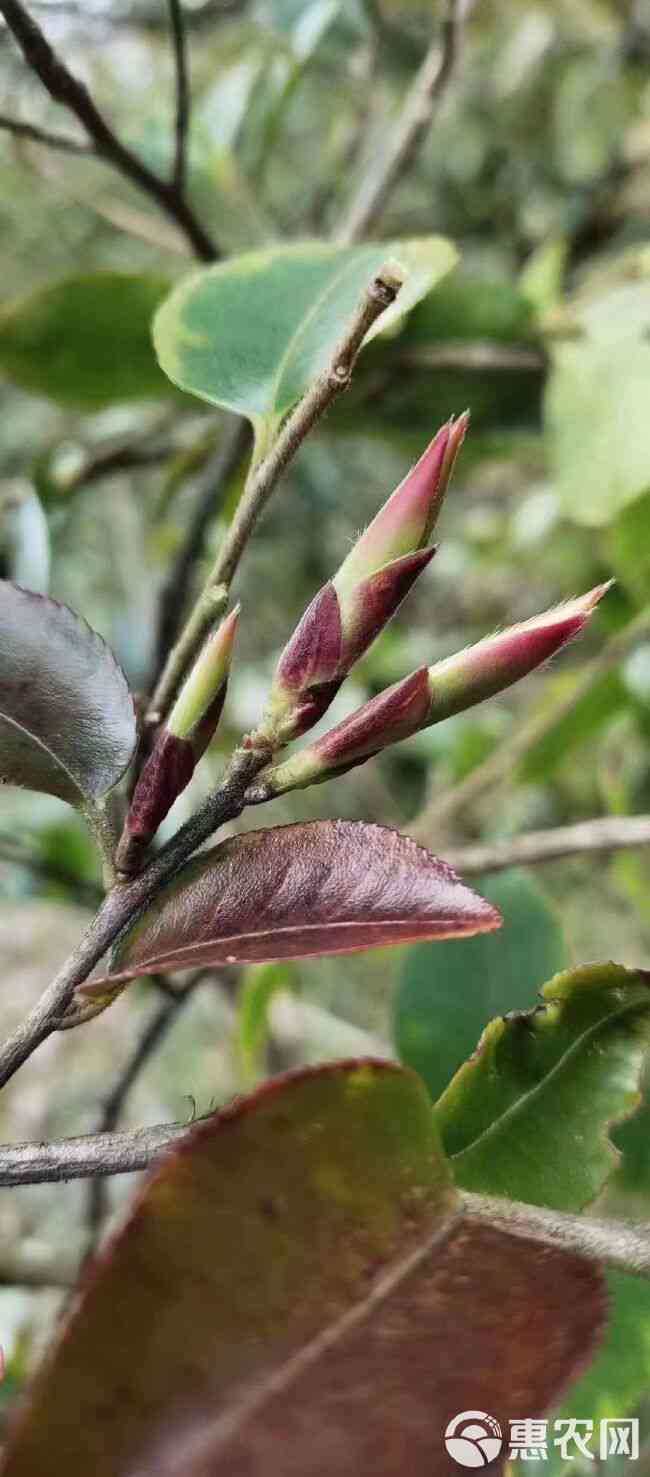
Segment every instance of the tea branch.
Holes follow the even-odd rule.
[[[225,823],[237,817],[244,807],[246,791],[270,757],[268,746],[257,747],[253,742],[236,750],[220,786],[136,877],[113,886],[78,946],[22,1023],[0,1050],[0,1087],[4,1085],[40,1044],[57,1028],[69,1009],[73,996],[120,934],[200,845]],[[189,655],[212,619],[221,599],[227,600],[227,589],[252,529],[281,475],[311,429],[339,393],[349,384],[352,370],[366,333],[382,312],[395,299],[402,282],[395,269],[388,265],[372,279],[332,356],[327,370],[317,379],[285,423],[270,452],[250,478],[216,563],[216,586],[209,581],[159,683],[165,702],[172,694]]]
[[[650,845],[650,815],[624,817],[609,816],[529,833],[521,836],[456,848],[444,846],[445,859],[455,869],[465,875],[471,876],[505,869],[514,866],[536,865],[566,857],[638,848]]]
[[[116,1175],[147,1170],[159,1162],[163,1154],[187,1133],[187,1124],[163,1124],[130,1133],[117,1132],[85,1135],[43,1143],[8,1144],[0,1150],[0,1186],[13,1187]],[[516,1201],[460,1191],[460,1211],[466,1218],[478,1220],[540,1244],[572,1252],[609,1267],[619,1269],[643,1278],[650,1278],[650,1225],[611,1221],[560,1212]]]
[[[152,199],[182,230],[199,260],[211,262],[219,255],[214,243],[196,216],[175,174],[169,181],[151,170],[144,161],[124,144],[104,117],[84,83],[71,73],[60,54],[54,49],[41,28],[19,0],[0,0],[0,12],[21,50],[27,64],[39,79],[53,101],[65,107],[81,124],[92,144],[92,152],[115,169]],[[49,143],[50,138],[44,131],[38,142]]]
[[[373,279],[363,294],[355,313],[334,352],[327,368],[314,383],[285,422],[270,450],[259,464],[252,463],[242,497],[211,571],[178,640],[172,648],[152,698],[146,721],[151,726],[157,725],[165,715],[183,676],[200,647],[208,629],[226,608],[230,586],[253,530],[281,476],[311,430],[341,392],[348,388],[355,363],[367,333],[385,309],[395,301],[403,280],[396,265],[388,263]]]

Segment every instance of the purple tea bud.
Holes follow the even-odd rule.
[[[426,545],[439,511],[469,420],[468,413],[442,427],[425,452],[355,544],[332,581],[317,594],[282,654],[260,731],[277,747],[307,731],[326,711],[352,665],[359,659],[394,614],[416,578],[434,554]]]
[[[423,667],[377,696],[322,737],[261,776],[247,798],[255,804],[272,796],[323,781],[364,761],[384,748],[472,706],[508,687],[543,663],[581,631],[612,582],[597,587],[585,595],[484,640],[429,668]]]
[[[507,688],[552,657],[560,648],[580,633],[599,601],[611,586],[610,582],[595,588],[583,596],[547,611],[536,617],[498,633],[436,664],[428,670],[432,712],[428,723],[434,723],[466,709]]]
[[[155,834],[173,804],[192,778],[195,768],[215,733],[224,705],[233,646],[239,615],[237,606],[208,639],[198,656],[144,765],[135,788],[116,856],[118,870],[129,872],[136,868],[143,850]]]

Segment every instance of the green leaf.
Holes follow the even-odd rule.
[[[169,279],[158,275],[98,272],[69,277],[6,306],[0,314],[0,372],[22,388],[58,402],[90,409],[123,401],[165,397],[174,393],[157,365],[151,342],[151,317],[171,287]]]
[[[585,966],[557,975],[543,990],[544,1005],[536,1010],[493,1021],[484,1033],[475,1056],[462,1067],[436,1105],[435,1115],[447,1152],[452,1156],[457,1183],[467,1189],[502,1195],[566,1211],[579,1211],[597,1195],[618,1164],[618,1157],[606,1130],[633,1110],[639,1100],[638,1081],[650,1034],[650,974],[609,963]]]
[[[562,1405],[555,1413],[557,1419],[576,1417],[592,1420],[597,1432],[600,1420],[622,1418],[633,1414],[650,1387],[650,1283],[640,1278],[619,1272],[609,1272],[607,1276],[608,1304],[608,1320],[602,1344],[589,1368],[571,1387]],[[552,1477],[564,1470],[562,1462],[549,1451],[548,1477]],[[598,1454],[598,1440],[592,1443],[594,1454]],[[632,1470],[627,1461],[623,1470]]]
[[[536,783],[547,780],[556,770],[566,762],[573,750],[592,739],[604,725],[608,724],[619,710],[629,705],[629,695],[619,672],[610,672],[600,679],[565,712],[548,732],[528,749],[518,768],[518,777],[525,782]],[[576,683],[575,674],[563,673],[556,677],[551,677],[547,682],[542,705],[536,711],[542,717],[547,704],[549,709]]]
[[[249,967],[245,972],[238,998],[238,1012],[236,1038],[236,1047],[243,1078],[246,1083],[252,1084],[262,1075],[264,1050],[268,1034],[268,1011],[273,997],[280,992],[290,992],[296,989],[296,973],[291,965],[275,963]]]
[[[441,1095],[454,1073],[474,1049],[481,1032],[494,1015],[531,1006],[544,982],[566,963],[566,949],[559,922],[537,887],[525,871],[511,871],[480,882],[479,891],[502,912],[503,925],[496,934],[467,940],[418,945],[408,952],[395,1009],[395,1038],[400,1057],[422,1076],[435,1100]]]
[[[262,423],[277,424],[324,368],[370,279],[389,257],[396,257],[409,272],[397,302],[378,319],[368,338],[396,321],[446,273],[457,259],[453,245],[440,237],[346,248],[312,242],[250,253],[190,275],[175,288],[154,319],[154,342],[162,368],[177,385],[201,398],[245,415],[258,427]]]
[[[93,1477],[195,1477],[332,1476],[344,1452],[346,1471],[398,1477],[407,1463],[418,1474],[441,1471],[441,1439],[451,1412],[487,1409],[502,1423],[526,1410],[542,1414],[593,1350],[604,1317],[602,1278],[598,1269],[574,1255],[545,1248],[460,1217],[424,1088],[413,1074],[391,1064],[365,1059],[281,1077],[184,1133],[142,1189],[126,1222],[100,1255],[44,1369],[4,1459],[3,1477],[53,1477],[92,1470]]]
[[[115,786],[126,769],[134,751],[137,734],[133,700],[125,678],[107,644],[81,618],[65,606],[1,580],[0,585],[0,781],[51,794],[80,807],[97,802]]]
[[[603,296],[576,308],[577,339],[556,345],[545,400],[546,423],[559,494],[565,511],[578,523],[594,527],[605,525],[647,488],[650,459],[650,421],[647,410],[650,375],[650,280],[618,286]]]

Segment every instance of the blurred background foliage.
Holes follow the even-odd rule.
[[[240,827],[337,814],[408,826],[428,802],[434,851],[597,816],[650,811],[650,17],[642,0],[481,0],[467,25],[461,65],[434,127],[382,216],[381,236],[449,235],[461,262],[394,334],[367,349],[350,390],[298,455],[249,549],[238,583],[244,614],[225,717],[212,751],[163,828],[167,835],[205,793],[235,739],[259,714],[276,655],[306,603],[444,417],[470,406],[474,422],[440,526],[441,550],[398,618],[357,669],[337,700],[334,719],[424,661],[429,663],[490,631],[616,574],[617,582],[584,641],[514,691],[418,736],[337,782],[276,801],[266,815],[243,816]],[[201,469],[224,433],[224,417],[173,388],[157,368],[148,334],[152,310],[191,263],[181,238],[145,199],[99,162],[0,134],[0,489],[2,574],[70,603],[109,639],[137,690],[150,673],[160,591],[197,501]],[[270,1068],[365,1050],[403,1051],[437,1095],[494,1014],[531,1004],[551,972],[574,960],[604,958],[649,965],[650,893],[646,851],[573,858],[485,882],[507,914],[502,936],[248,974],[238,1020],[234,980],[203,982],[129,1098],[121,1122],[134,1125],[204,1111]],[[382,149],[401,99],[429,42],[434,5],[413,0],[208,0],[187,7],[194,96],[190,156],[192,201],[225,254],[332,231]],[[12,1023],[73,944],[98,884],[96,861],[80,822],[59,802],[5,790],[0,815],[0,885],[5,1025]],[[38,0],[38,17],[132,145],[156,166],[172,157],[173,77],[165,8],[148,0]],[[41,1137],[95,1127],[101,1099],[155,1006],[155,987],[142,983],[91,1028],[52,1039],[3,1096],[0,1118],[5,1138]],[[37,1263],[44,1244],[66,1254],[83,1246],[85,1189],[40,1187],[5,1200],[0,1211],[0,1251],[21,1240]],[[598,1414],[632,1411],[650,1379],[650,1311],[618,1278],[616,1337],[638,1353],[622,1364],[615,1350],[599,1375]],[[607,1196],[608,1212],[650,1216],[650,1107],[617,1131],[625,1159]],[[16,1379],[36,1354],[58,1293],[0,1291],[0,1325]],[[0,30],[2,108],[47,128],[62,122]],[[240,487],[235,475],[209,527],[206,571]]]

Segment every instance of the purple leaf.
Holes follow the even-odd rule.
[[[256,962],[348,952],[416,940],[465,936],[496,929],[501,921],[498,911],[463,884],[447,865],[409,839],[387,828],[358,822],[323,821],[252,832],[236,837],[197,857],[186,866],[124,937],[113,960],[109,978],[129,979],[151,970],[175,970],[201,964]],[[98,993],[96,981],[85,992]]]
[[[190,1128],[146,1180],[121,1226],[101,1249],[20,1412],[4,1454],[3,1477],[267,1477],[440,1477],[458,1470],[444,1449],[444,1429],[452,1416],[469,1410],[489,1412],[507,1436],[509,1419],[543,1416],[596,1348],[605,1315],[601,1270],[577,1256],[465,1218],[437,1139],[430,1101],[418,1077],[394,1064],[367,1060],[340,1062],[277,1079]],[[508,1445],[498,1443],[490,1474],[502,1473]]]
[[[0,781],[50,793],[76,806],[98,800],[115,786],[131,760],[136,738],[134,704],[125,678],[104,640],[68,607],[0,580]]]

